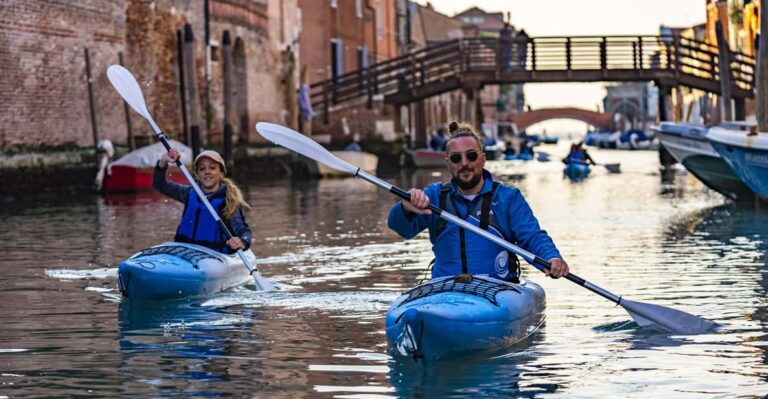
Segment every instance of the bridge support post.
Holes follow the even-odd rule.
[[[413,133],[414,135],[416,148],[426,147],[427,145],[429,135],[427,131],[426,121],[425,108],[424,100],[420,100],[415,103],[414,116],[415,128]]]
[[[721,88],[720,96],[723,115],[723,120],[729,121],[733,120],[733,116],[731,102],[731,79],[730,56],[729,46],[724,35],[722,24],[718,21],[716,24],[716,32],[718,44],[718,55],[720,88]]]
[[[658,109],[659,121],[669,121],[671,114],[671,87],[663,85],[659,85],[659,92]]]
[[[744,121],[746,118],[746,113],[745,98],[734,98],[734,120],[739,121]]]
[[[760,11],[762,15],[760,25],[762,34],[760,35],[758,45],[758,53],[756,67],[755,86],[756,90],[755,103],[757,108],[756,115],[757,127],[760,132],[768,132],[768,32],[768,20],[765,16],[768,12],[768,0],[761,0],[760,5]]]

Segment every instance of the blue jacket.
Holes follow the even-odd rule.
[[[197,197],[196,192],[189,186],[168,182],[165,177],[166,170],[156,165],[153,175],[153,187],[160,192],[186,205],[175,237],[176,241],[193,243],[211,248],[224,253],[232,253],[231,249],[226,244],[226,233],[221,231],[204,205]],[[227,186],[222,184],[218,191],[205,195],[233,235],[239,237],[247,249],[251,245],[252,233],[246,222],[242,209],[238,209],[230,219],[226,220],[221,213],[225,202]]]
[[[560,254],[549,235],[541,228],[531,209],[518,189],[500,183],[493,194],[490,211],[495,217],[495,223],[503,237],[514,244],[544,259],[561,258]],[[438,216],[432,215],[407,214],[399,201],[390,211],[388,218],[388,226],[406,239],[413,238],[426,228],[429,234],[436,260],[433,277],[458,274],[463,271],[457,266],[460,262],[442,261],[449,257],[455,257],[455,251],[448,250],[449,245],[438,244],[438,231],[443,222]],[[453,182],[450,183],[450,191],[447,195],[456,209],[457,216],[465,217],[470,209],[478,209],[482,194],[491,192],[494,182],[491,173],[483,170],[484,184],[474,201],[469,201],[461,195]],[[441,183],[432,183],[423,190],[433,204],[445,209],[445,204],[440,204]],[[485,254],[486,259],[467,259],[470,264],[469,273],[476,273],[471,264],[490,264],[485,269],[492,267],[497,252]],[[482,256],[470,248],[464,251],[471,256]],[[446,229],[440,233],[441,237],[450,231]]]

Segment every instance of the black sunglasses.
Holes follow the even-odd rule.
[[[448,158],[453,164],[457,164],[461,163],[463,157],[462,153],[451,153]],[[479,157],[479,152],[472,150],[466,152],[465,155],[468,162],[472,162],[476,161]]]

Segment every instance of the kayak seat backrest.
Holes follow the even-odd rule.
[[[190,263],[194,268],[198,269],[199,267],[198,262],[204,259],[213,259],[221,261],[223,260],[218,257],[202,251],[184,246],[170,245],[166,246],[161,246],[153,247],[143,250],[131,258],[134,259],[156,255],[169,255],[176,256]]]
[[[447,278],[436,281],[431,281],[413,288],[403,294],[409,296],[399,304],[398,307],[417,299],[445,292],[454,292],[472,295],[483,298],[495,306],[499,306],[496,298],[497,294],[503,291],[512,291],[522,293],[514,285],[510,284],[499,283],[495,281],[476,276],[474,276],[470,282],[462,282],[456,281],[456,277]]]

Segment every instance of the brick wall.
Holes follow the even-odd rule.
[[[89,47],[95,86],[95,101],[100,113],[98,120],[100,130],[113,135],[119,132],[114,121],[119,117],[121,109],[107,105],[116,102],[116,95],[103,89],[103,71],[107,64],[117,61],[117,53],[123,50],[123,38],[125,34],[125,21],[122,2],[105,0],[61,1],[31,0],[4,0],[0,11],[0,90],[3,94],[0,104],[0,148],[4,149],[20,147],[69,144],[93,145],[88,102],[84,49]]]
[[[118,53],[123,52],[125,66],[134,73],[142,89],[150,112],[161,129],[178,138],[182,131],[176,32],[187,23],[191,24],[195,35],[196,71],[201,109],[204,119],[207,87],[212,113],[210,134],[214,137],[223,130],[223,90],[221,57],[211,63],[211,82],[205,80],[204,5],[203,0],[77,0],[3,0],[0,13],[0,89],[4,94],[0,100],[0,150],[71,145],[84,147],[94,145],[88,100],[84,50],[89,48],[99,138],[107,138],[118,144],[127,144],[127,130],[122,101],[106,79],[106,67],[118,63]],[[211,37],[220,43],[223,30],[230,29],[233,41],[238,38],[243,45],[246,70],[247,101],[245,106],[251,131],[256,120],[283,122],[284,115],[278,47],[268,26],[270,0],[210,0],[211,22]],[[151,135],[150,128],[139,115],[131,111],[133,135]],[[295,10],[295,2],[288,1],[282,6]]]

